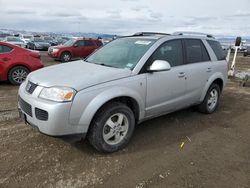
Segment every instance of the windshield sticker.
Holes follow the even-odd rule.
[[[132,63],[129,63],[125,66],[129,68],[133,67],[133,64]]]
[[[136,41],[135,44],[145,45],[149,45],[151,42],[152,41],[148,41],[138,40],[140,41]]]

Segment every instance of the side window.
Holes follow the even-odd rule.
[[[85,46],[95,46],[95,45],[92,41],[88,40],[85,40]]]
[[[185,39],[185,45],[186,55],[186,59],[187,63],[194,63],[201,62],[210,61],[210,58],[206,49],[204,45],[201,40],[197,39]]]
[[[7,46],[1,45],[0,46],[0,53],[7,53],[11,51],[12,49],[12,48]]]
[[[173,41],[169,41],[161,45],[153,54],[151,58],[152,58],[152,62],[156,60],[164,60],[169,62],[171,66],[172,67],[176,66],[183,65],[183,58],[182,41],[180,40],[171,40]]]
[[[85,46],[85,42],[82,40],[78,40],[80,41],[77,41],[78,46],[80,47],[81,46]]]
[[[207,40],[207,42],[208,42],[210,46],[213,50],[218,60],[224,60],[226,59],[226,55],[219,42],[217,41]]]

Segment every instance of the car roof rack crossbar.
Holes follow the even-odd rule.
[[[204,36],[210,38],[215,38],[213,35],[205,33],[195,32],[176,32],[172,34],[175,35],[187,35],[200,36]]]
[[[139,32],[137,33],[136,33],[132,36],[146,36],[159,35],[171,35],[167,33],[151,32]]]

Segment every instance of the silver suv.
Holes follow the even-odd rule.
[[[227,64],[224,53],[219,42],[210,35],[178,33],[170,35],[159,33],[137,33],[137,34],[112,41],[88,57],[85,61],[81,60],[65,64],[48,67],[31,73],[20,87],[19,92],[19,104],[20,114],[28,124],[38,128],[40,132],[53,136],[70,135],[74,134],[84,136],[86,135],[90,143],[98,150],[104,152],[114,152],[124,147],[131,138],[136,124],[148,119],[176,111],[191,106],[197,105],[199,110],[204,113],[213,113],[218,106],[220,95],[227,81]]]

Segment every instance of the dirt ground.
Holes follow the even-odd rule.
[[[192,108],[184,110],[145,122],[137,126],[132,139],[128,146],[121,151],[111,154],[102,154],[95,151],[85,140],[71,143],[36,132],[30,127],[18,119],[17,106],[17,91],[18,87],[12,86],[7,83],[0,83],[0,187],[27,187],[106,187],[110,188],[125,187],[202,187],[210,188],[215,187],[238,188],[246,188],[250,186],[250,87],[241,88],[236,80],[229,80],[221,99],[220,107],[217,112],[211,115],[200,114]],[[239,57],[237,66],[242,70],[250,68],[250,58]],[[60,63],[46,57],[46,53],[42,51],[44,64],[48,65]],[[184,146],[180,148],[182,141]]]

